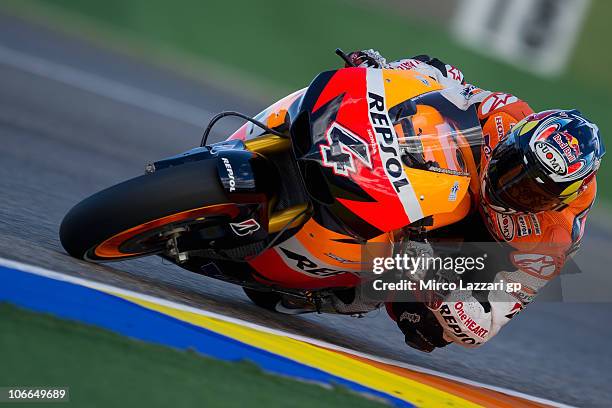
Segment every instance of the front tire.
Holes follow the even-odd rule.
[[[65,216],[60,227],[60,240],[66,251],[73,257],[93,261],[113,261],[159,253],[165,249],[165,240],[162,232],[198,220],[202,220],[209,217],[232,217],[237,215],[238,210],[236,206],[229,202],[217,175],[216,160],[210,159],[186,163],[156,171],[153,173],[134,178],[94,194],[74,206]]]

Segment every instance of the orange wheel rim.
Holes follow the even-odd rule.
[[[120,246],[128,240],[142,233],[156,229],[166,225],[187,220],[200,218],[206,216],[220,214],[227,214],[231,217],[238,216],[238,210],[234,204],[219,204],[188,210],[170,215],[138,225],[115,235],[98,245],[95,249],[94,254],[100,258],[117,258],[140,255],[147,252],[124,253],[120,251]]]

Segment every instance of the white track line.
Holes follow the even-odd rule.
[[[215,113],[195,106],[153,93],[91,73],[35,56],[29,55],[0,45],[0,64],[7,65],[32,74],[61,83],[126,104],[192,125],[202,128]],[[225,132],[236,130],[220,123],[219,127]]]
[[[213,318],[251,328],[263,332],[290,338],[333,350],[339,351],[378,362],[404,368],[418,372],[432,375],[464,384],[491,390],[537,403],[546,404],[557,407],[571,408],[571,406],[526,394],[505,388],[490,385],[402,362],[375,356],[339,346],[316,339],[262,326],[254,323],[220,314],[199,309],[183,304],[102,283],[53,271],[40,267],[0,257],[0,266],[52,279],[66,282],[106,292],[110,292],[154,303],[179,310]]]

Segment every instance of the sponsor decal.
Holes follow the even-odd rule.
[[[432,164],[429,168],[428,166],[428,171],[451,175],[466,177],[470,177],[470,173],[451,169],[447,169],[438,167],[433,165]]]
[[[232,230],[235,234],[239,236],[243,236],[250,235],[257,231],[261,228],[259,223],[253,218],[237,223],[231,223],[229,224]]]
[[[553,257],[549,255],[516,253],[512,255],[512,262],[516,267],[522,271],[548,280],[553,276],[557,269],[556,263]]]
[[[519,237],[523,237],[531,234],[533,232],[532,231],[528,222],[527,217],[526,215],[521,215],[517,217],[517,223],[518,229],[517,233]]]
[[[496,129],[497,134],[500,141],[504,138],[505,134],[504,129],[502,116],[499,116],[499,115],[495,117],[495,121]]]
[[[573,136],[566,132],[560,132],[553,135],[552,139],[559,148],[559,149],[563,154],[568,164],[567,169],[564,175],[569,178],[575,178],[574,175],[582,175],[581,171],[586,166],[585,161],[580,159],[581,151],[578,140]]]
[[[505,214],[500,213],[496,213],[497,226],[499,231],[503,237],[506,241],[510,241],[514,238],[515,234],[515,224],[512,216]]]
[[[416,76],[418,80],[419,80],[426,86],[431,86],[431,85],[428,78],[426,76],[419,74],[416,75]]]
[[[372,92],[368,92],[368,97],[370,112],[370,116],[380,148],[381,156],[383,160],[383,167],[396,192],[400,193],[404,187],[409,186],[409,182],[402,166],[399,151],[399,147],[396,136],[391,125],[385,110],[385,100],[383,96]]]
[[[295,267],[309,275],[322,278],[340,274],[347,272],[324,267],[319,266],[317,263],[311,260],[305,256],[289,250],[288,248],[279,247],[283,254],[285,255],[286,259],[293,261],[295,263]]]
[[[463,302],[456,302],[454,306],[455,312],[456,310],[457,315],[467,328],[473,333],[477,336],[481,338],[485,338],[489,331],[478,325],[465,311]]]
[[[569,162],[572,163],[577,160],[581,153],[578,140],[567,132],[562,132],[554,135],[553,139],[558,145]]]
[[[547,142],[537,141],[534,145],[534,151],[537,157],[542,164],[552,172],[559,175],[565,175],[568,169],[567,164],[561,153]]]
[[[439,313],[443,320],[443,324],[451,331],[453,335],[457,338],[463,343],[473,345],[478,345],[482,343],[479,339],[474,338],[473,336],[468,333],[465,333],[462,327],[464,323],[457,320],[457,319],[453,314],[448,304],[443,304],[439,309]],[[489,331],[478,326],[478,330],[484,330],[484,336]],[[474,329],[477,325],[472,321]],[[462,314],[465,315],[467,320],[467,314]]]
[[[407,321],[414,324],[419,323],[421,319],[420,315],[416,313],[410,313],[406,311],[401,314],[399,321]]]
[[[506,318],[511,319],[519,313],[523,308],[522,304],[518,302],[513,306],[513,307],[510,312],[510,313],[505,315]]]
[[[483,152],[486,158],[489,159],[490,159],[492,151],[492,149],[490,145],[490,135],[488,134],[486,135],[484,135],[483,146]]]
[[[329,129],[326,134],[328,145],[323,144],[319,145],[323,166],[332,168],[334,174],[348,177],[350,172],[355,173],[357,170],[355,163],[355,157],[366,167],[372,168],[369,145],[359,137],[342,126],[335,122]]]
[[[236,184],[234,173],[230,162],[226,157],[222,157],[222,160],[226,169],[229,181],[229,192],[233,192],[237,189],[235,188]]]
[[[455,67],[450,65],[446,65],[447,72],[447,76],[458,82],[462,83],[464,79],[464,75],[463,74],[459,69]]]
[[[333,259],[338,262],[344,264],[363,264],[363,262],[346,259],[334,254],[335,253],[325,253],[325,255],[332,259]]]
[[[404,59],[399,62],[399,64],[395,65],[394,66],[394,63],[389,64],[395,69],[405,70],[409,70],[413,69],[422,64],[422,62],[418,60],[412,59]]]
[[[536,295],[535,292],[531,292],[523,285],[521,285],[521,290],[512,292],[510,292],[510,295],[516,298],[522,305],[526,305],[533,301]]]
[[[537,214],[535,214],[531,213],[530,216],[531,223],[534,231],[537,236],[541,235],[541,229],[539,221]]]
[[[501,108],[508,105],[519,101],[519,99],[513,95],[502,93],[493,93],[489,98],[485,99],[481,105],[481,114],[484,116]]]
[[[374,69],[367,69],[367,94],[370,123],[375,133],[383,169],[404,209],[410,221],[414,221],[423,218],[422,210],[413,188],[409,181],[402,165],[398,140],[396,133],[388,114],[384,92],[383,71]]]
[[[554,180],[560,182],[564,182],[576,180],[586,175],[592,169],[586,165],[586,161],[580,158],[581,152],[578,140],[567,132],[559,131],[572,120],[569,117],[562,119],[555,117],[550,117],[542,121],[535,132],[538,136],[531,141],[530,146],[538,158],[552,173],[548,175]],[[563,115],[562,111],[559,115]]]
[[[461,90],[460,94],[464,97],[466,101],[468,101],[474,96],[482,92],[483,92],[482,89],[470,84],[468,84]]]
[[[455,181],[455,182],[451,188],[450,195],[449,193],[448,200],[449,202],[453,202],[456,201],[458,192],[460,188],[460,185],[458,181]]]

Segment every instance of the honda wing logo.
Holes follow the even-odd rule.
[[[249,219],[238,223],[231,223],[229,224],[234,233],[239,236],[244,236],[252,234],[260,229],[260,223],[259,225],[255,219]]]

